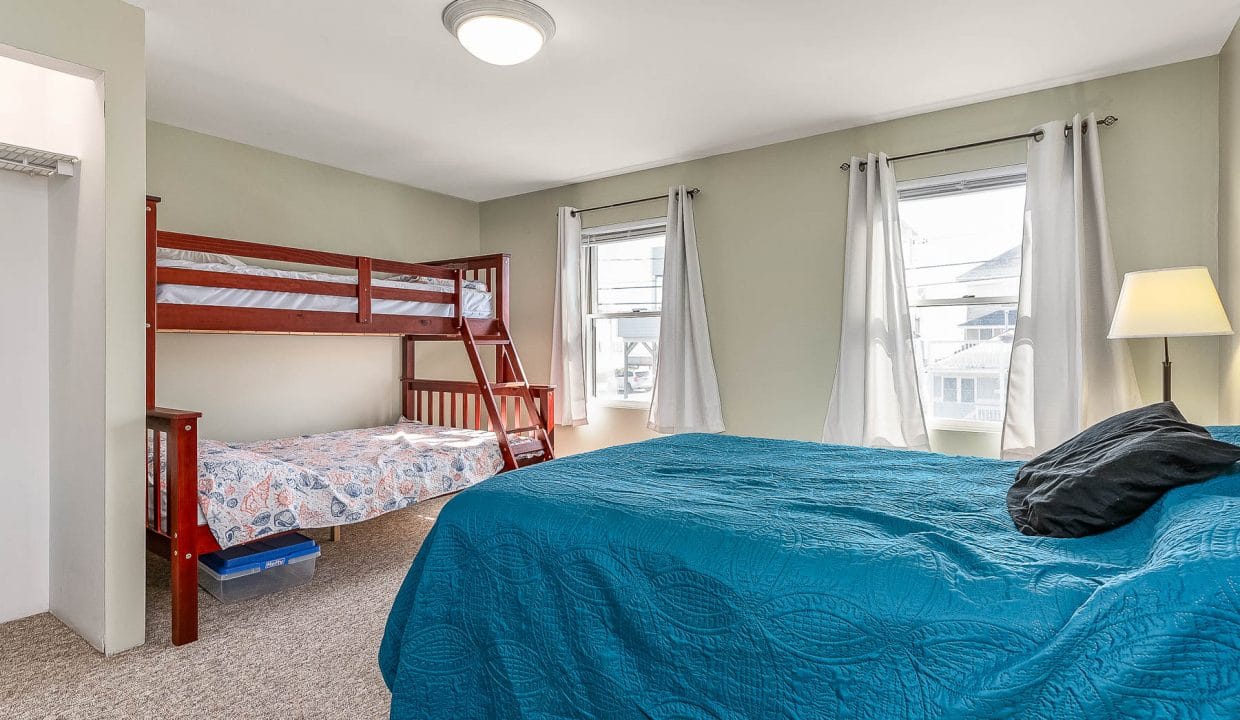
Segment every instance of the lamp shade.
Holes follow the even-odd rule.
[[[1108,338],[1134,338],[1221,335],[1229,335],[1233,331],[1207,267],[1197,266],[1130,272],[1125,275]]]

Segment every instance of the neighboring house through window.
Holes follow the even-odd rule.
[[[899,186],[900,212],[907,286],[922,397],[928,427],[939,429],[998,430],[1003,419],[1010,356],[1015,327],[1024,216],[1025,170],[1023,165],[902,182]]]
[[[590,228],[582,230],[586,320],[587,384],[591,401],[611,406],[632,407],[649,407],[654,383],[660,324],[666,219],[659,219]]]

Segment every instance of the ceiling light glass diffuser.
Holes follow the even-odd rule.
[[[488,63],[499,65],[514,65],[532,58],[555,33],[555,24],[551,16],[539,6],[525,0],[456,0],[444,8],[442,17],[444,25],[471,54]]]

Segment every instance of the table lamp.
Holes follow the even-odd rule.
[[[1233,331],[1207,267],[1195,266],[1131,272],[1125,274],[1113,320],[1108,337],[1114,339],[1162,337],[1164,343],[1163,382],[1163,401],[1171,400],[1171,364],[1168,345],[1168,337],[1230,335]]]

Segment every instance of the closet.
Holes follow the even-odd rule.
[[[103,335],[103,84],[85,74],[47,67],[22,57],[0,56],[0,491],[0,576],[9,579],[0,589],[0,622],[51,610],[72,626],[88,626],[99,609],[97,600],[72,591],[79,573],[103,573],[102,552],[84,540],[93,529],[72,520],[83,502],[103,502],[102,442],[87,431],[78,418],[102,411],[102,390],[89,387],[102,384],[103,359],[73,352],[81,339]]]

